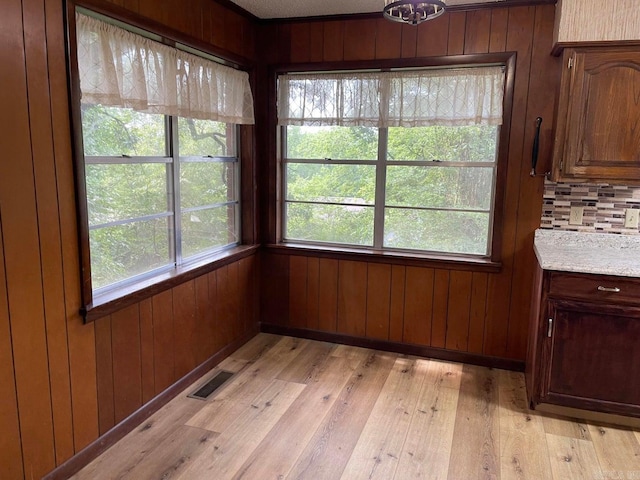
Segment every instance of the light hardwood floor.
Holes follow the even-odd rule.
[[[75,479],[217,479],[306,479],[319,480],[342,479],[412,479],[417,478],[463,480],[484,479],[539,479],[640,480],[640,431],[579,422],[527,410],[523,374],[300,339],[260,334],[76,475]],[[206,401],[185,397],[221,369],[237,373]]]

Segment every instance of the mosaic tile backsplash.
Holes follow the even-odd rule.
[[[640,209],[640,187],[587,184],[578,184],[556,183],[545,181],[543,208],[541,220],[541,228],[548,229],[633,235],[640,235],[640,231],[636,228],[624,228],[625,209],[629,208]],[[584,211],[582,225],[569,225],[570,210],[571,206],[584,206]]]

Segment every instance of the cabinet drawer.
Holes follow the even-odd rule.
[[[549,287],[549,295],[553,297],[582,299],[594,302],[605,302],[617,304],[618,303],[640,305],[640,280],[631,278],[581,274],[558,273],[554,272],[551,276]]]

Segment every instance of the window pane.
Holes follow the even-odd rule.
[[[375,197],[375,165],[335,165],[297,164],[289,163],[287,167],[287,200],[366,204],[373,205]]]
[[[235,191],[234,174],[236,164],[224,162],[181,162],[180,169],[181,202],[183,208],[188,208],[209,205],[237,200]]]
[[[131,109],[82,104],[82,115],[84,154],[88,156],[121,156],[125,154],[131,156],[166,156],[165,135],[165,123],[163,115],[141,113]]]
[[[179,152],[180,156],[236,156],[235,126],[225,123],[208,120],[203,120],[183,118],[179,118],[178,122],[179,126]]]
[[[286,228],[285,237],[289,240],[301,240],[369,246],[373,245],[373,233],[374,211],[373,207],[324,205],[320,204],[306,204],[286,203]]]
[[[392,206],[431,207],[442,207],[464,209],[490,210],[493,185],[493,168],[475,167],[427,167],[389,166],[387,172],[386,204]]]
[[[155,220],[136,222],[128,224],[98,229],[90,231],[91,267],[92,280],[94,290],[171,263],[170,254],[169,227],[170,217]]]
[[[236,231],[236,224],[235,205],[225,206],[182,213],[182,253],[184,257],[189,257],[213,248],[224,246],[238,242],[238,237]]]
[[[432,126],[411,128],[395,127],[389,129],[387,159],[394,160],[450,161],[457,162],[496,162],[496,154],[498,126],[466,126],[458,127]]]
[[[366,127],[335,127],[327,126],[323,127],[287,126],[286,157],[293,159],[322,159],[327,158],[345,160],[376,160],[378,148],[378,128]]]
[[[384,247],[424,250],[439,252],[472,254],[483,255],[487,254],[487,249],[489,226],[489,213],[480,213],[386,208],[385,213],[385,224]]]
[[[87,164],[85,167],[86,173],[87,197],[90,226],[169,211],[166,172],[166,164]]]

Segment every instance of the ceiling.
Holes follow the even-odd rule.
[[[230,0],[257,17],[262,19],[287,18],[366,13],[381,12],[384,5],[384,0]],[[452,6],[468,5],[486,3],[497,3],[506,0],[446,0],[447,5]]]

